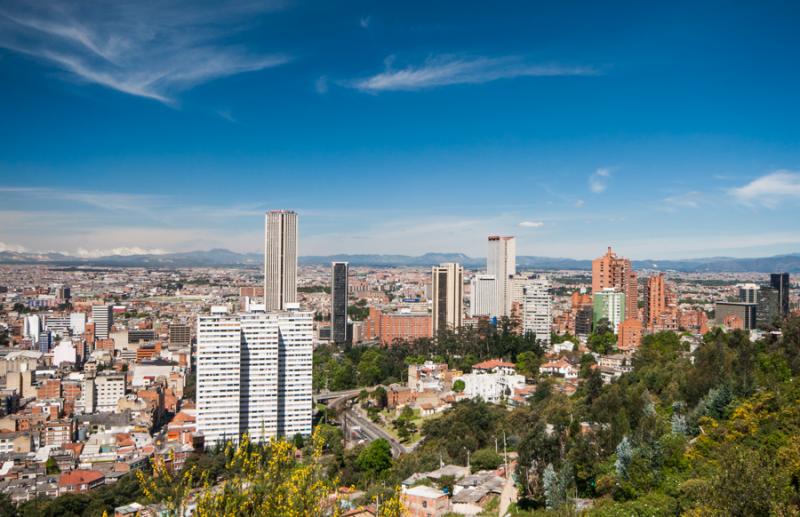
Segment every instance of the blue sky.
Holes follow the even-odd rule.
[[[462,252],[484,256],[487,233],[517,234],[519,254],[592,258],[610,245],[631,258],[674,258],[720,255],[757,256],[800,251],[800,126],[799,7],[790,2],[613,2],[300,2],[16,2],[0,3],[0,249],[54,250],[87,255],[147,250],[178,251],[223,247],[239,251],[260,250],[264,209],[289,207],[301,213],[301,254]]]

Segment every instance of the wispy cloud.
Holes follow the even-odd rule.
[[[359,19],[359,24],[362,28],[366,29],[370,27],[371,21],[371,16],[367,15],[368,16],[364,16]]]
[[[14,244],[10,244],[0,241],[0,252],[13,252],[22,253],[28,250],[23,246]]]
[[[698,191],[690,191],[683,193],[669,196],[662,199],[661,204],[662,210],[670,211],[674,211],[681,208],[686,209],[699,207],[704,196]]]
[[[800,201],[800,173],[787,170],[778,170],[753,180],[745,185],[732,189],[728,192],[740,202],[750,205],[759,205],[775,209],[780,203],[791,200]]]
[[[325,94],[328,90],[328,80],[327,76],[320,76],[315,82],[315,91],[320,94]]]
[[[166,254],[168,252],[159,248],[144,248],[135,246],[133,247],[121,247],[106,249],[92,249],[78,248],[74,255],[84,258],[94,258],[110,256],[122,256],[143,255],[147,254],[156,255]]]
[[[11,1],[0,6],[0,47],[50,62],[80,80],[101,85],[125,93],[169,103],[175,102],[175,94],[202,83],[226,76],[273,67],[287,62],[290,58],[282,54],[253,53],[224,42],[225,38],[246,29],[255,17],[280,7],[280,3],[235,0],[222,4],[198,4],[180,0],[153,3],[147,2],[111,2],[91,3],[46,0],[39,2]]]
[[[613,171],[609,168],[605,167],[606,168],[599,168],[592,173],[589,178],[589,184],[590,190],[594,193],[601,193],[605,191],[608,185],[608,182]]]
[[[523,221],[519,223],[519,226],[525,228],[539,228],[543,226],[544,226],[544,222],[538,221]]]
[[[572,67],[553,64],[533,64],[518,56],[490,57],[462,57],[451,55],[430,56],[423,64],[416,66],[411,65],[398,69],[394,67],[394,55],[385,60],[385,70],[373,76],[350,81],[343,84],[364,91],[369,92],[392,91],[412,91],[458,84],[474,84],[485,83],[497,80],[521,77],[569,76],[576,75],[595,75],[599,71],[590,67]]]

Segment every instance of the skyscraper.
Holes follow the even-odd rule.
[[[347,320],[348,298],[348,281],[349,267],[347,262],[332,262],[331,279],[331,338],[334,343],[341,344],[348,342]]]
[[[609,246],[607,254],[592,261],[592,293],[598,293],[605,289],[617,289],[624,293],[626,298],[626,305],[625,310],[626,318],[638,319],[638,292],[637,277],[629,259],[618,257]]]
[[[780,317],[785,319],[789,314],[789,296],[790,280],[789,273],[774,273],[770,275],[770,284],[772,288],[778,291]]]
[[[268,211],[265,217],[265,251],[264,288],[266,311],[273,311],[285,310],[288,304],[297,302],[297,297],[298,217],[295,212],[283,210]]]
[[[312,390],[311,386],[313,323],[313,313],[297,311],[296,304],[290,304],[288,311],[267,313],[259,312],[228,314],[225,308],[212,308],[212,314],[198,317],[197,338],[197,429],[204,434],[206,447],[228,440],[236,440],[246,432],[253,440],[260,441],[277,435],[290,436],[297,434],[310,435],[312,422]]]
[[[445,263],[432,268],[433,319],[433,329],[434,337],[440,330],[449,329],[457,329],[461,327],[463,322],[463,267],[456,263]]]
[[[92,317],[94,324],[94,334],[96,339],[107,339],[109,336],[110,330],[113,324],[113,307],[110,305],[97,305],[92,307]]]
[[[493,316],[510,316],[511,304],[511,294],[509,284],[509,277],[516,275],[516,244],[515,237],[511,236],[488,236],[488,243],[487,266],[487,274],[495,277],[497,284],[497,308]]]
[[[496,280],[493,275],[476,274],[471,280],[470,293],[470,317],[481,316],[493,316],[497,307],[497,297],[498,293]]]
[[[538,277],[529,280],[528,284],[523,288],[523,301],[522,305],[523,315],[523,329],[525,333],[531,333],[535,335],[537,340],[545,347],[550,347],[552,322],[551,310],[552,300],[550,290],[550,281],[544,277]]]

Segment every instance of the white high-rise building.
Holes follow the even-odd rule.
[[[290,437],[296,434],[310,435],[312,431],[312,418],[313,316],[313,312],[300,312],[297,304],[288,306],[289,311],[277,315],[279,334],[278,400],[278,435]]]
[[[535,335],[537,340],[545,347],[549,347],[551,340],[552,314],[551,313],[552,299],[550,291],[551,283],[546,277],[538,277],[529,279],[523,290],[522,300],[523,330],[526,333],[531,333]]]
[[[478,274],[472,277],[470,291],[470,317],[483,316],[491,316],[495,312],[497,305],[497,286],[495,277],[492,275],[486,275]]]
[[[70,328],[73,335],[80,335],[85,332],[86,314],[82,312],[75,312],[70,314]]]
[[[40,319],[38,315],[30,315],[25,317],[23,327],[23,337],[31,339],[33,343],[38,343],[42,328]]]
[[[197,428],[204,434],[206,446],[211,446],[229,439],[234,441],[247,432],[254,441],[261,441],[277,435],[292,436],[298,433],[309,436],[312,429],[312,361],[313,313],[297,311],[297,304],[288,304],[288,311],[276,312],[251,312],[232,315],[222,308],[214,308],[211,315],[199,317],[197,335]]]
[[[497,284],[497,306],[493,315],[498,317],[505,316],[510,316],[511,310],[511,296],[509,278],[516,274],[516,241],[514,236],[488,236],[488,243],[487,266],[487,274],[495,277]]]
[[[204,434],[206,446],[212,446],[228,439],[237,440],[240,433],[240,411],[241,397],[240,393],[241,351],[242,347],[241,322],[238,318],[230,316],[224,307],[212,307],[210,315],[198,317],[197,326],[196,365],[196,391],[197,429]]]
[[[265,221],[265,255],[264,278],[264,291],[266,310],[271,311],[286,310],[288,304],[297,302],[298,214],[292,211],[278,210],[266,212]]]
[[[99,305],[95,306],[92,306],[92,317],[95,327],[95,337],[98,339],[107,339],[109,336],[111,327],[113,324],[113,307],[110,305]]]

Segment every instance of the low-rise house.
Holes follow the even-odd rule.
[[[98,487],[105,483],[105,477],[103,473],[97,470],[87,470],[79,469],[68,472],[62,473],[58,479],[59,494],[72,493],[78,493],[85,492]]]
[[[424,485],[421,485],[401,490],[401,501],[405,509],[405,515],[408,517],[440,517],[451,511],[450,501],[447,495],[439,490]]]

